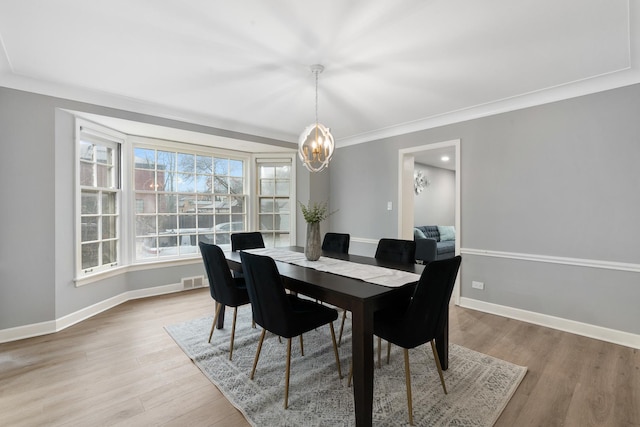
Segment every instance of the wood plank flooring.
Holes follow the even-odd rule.
[[[213,304],[207,289],[200,289],[128,302],[55,334],[0,345],[0,426],[92,426],[103,425],[126,426],[249,426],[244,418],[189,360],[164,330],[163,326],[213,313]],[[451,307],[450,341],[529,368],[528,373],[495,426],[640,426],[640,351],[517,321],[457,307]]]

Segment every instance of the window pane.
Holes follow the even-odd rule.
[[[200,193],[211,193],[212,191],[211,183],[212,179],[210,175],[197,175],[196,182],[196,191]]]
[[[156,234],[156,216],[136,216],[136,236],[146,236],[150,234]]]
[[[195,173],[195,156],[191,154],[178,153],[178,161],[177,166],[178,166],[177,170],[180,172],[191,173]]]
[[[116,237],[116,216],[102,216],[102,234],[101,239],[112,239]]]
[[[177,194],[158,194],[158,213],[176,213],[178,204],[177,201]]]
[[[87,186],[94,186],[94,169],[92,163],[80,162],[80,185]]]
[[[260,169],[260,178],[271,178],[271,179],[275,178],[275,168],[272,166],[261,166]]]
[[[196,215],[180,215],[179,218],[179,228],[181,232],[185,232],[182,230],[187,230],[191,229],[193,233],[194,232],[196,228]]]
[[[209,174],[209,175],[213,173],[213,164],[211,156],[204,156],[198,155],[196,158],[196,172],[200,174]]]
[[[261,213],[270,213],[274,212],[274,204],[273,199],[269,198],[265,199],[266,198],[261,198],[259,201],[259,209]]]
[[[260,214],[259,217],[259,229],[262,230],[274,230],[273,221],[274,216],[269,214]]]
[[[112,165],[113,164],[112,159],[113,151],[111,148],[103,146],[98,145],[97,147],[96,145],[96,162],[102,164],[108,165]]]
[[[275,182],[272,180],[261,180],[260,183],[260,194],[265,196],[274,195],[275,189]]]
[[[197,211],[201,213],[213,213],[214,211],[213,196],[209,195],[198,195],[197,202]]]
[[[196,213],[196,196],[190,194],[188,195],[179,195],[178,197],[179,203],[179,207],[178,211],[181,213]]]
[[[233,196],[229,198],[231,207],[231,211],[234,213],[246,213],[246,199],[244,196],[236,197]]]
[[[143,238],[136,238],[136,258],[139,259],[154,257],[157,255],[157,237],[145,237]]]
[[[177,176],[175,172],[168,172],[157,170],[157,181],[156,186],[158,191],[163,191],[170,192],[177,191],[178,182]]]
[[[244,162],[239,160],[230,160],[229,163],[229,175],[233,177],[242,177],[244,176],[243,169]]]
[[[134,186],[135,190],[150,191],[155,191],[157,187],[155,180],[155,171],[151,170],[140,169],[136,169],[134,173]]]
[[[201,231],[205,229],[210,229],[214,227],[214,219],[213,215],[207,214],[200,214],[197,218],[198,224],[198,228],[199,232],[203,232]]]
[[[200,234],[198,238],[199,243],[200,242],[203,242],[209,244],[215,244],[215,238],[213,234]]]
[[[102,264],[111,264],[117,262],[117,241],[107,241],[102,243]]]
[[[87,244],[81,244],[81,261],[82,269],[85,269],[95,267],[99,265],[98,261],[99,257],[99,243],[91,243]]]
[[[229,183],[230,193],[233,194],[243,194],[244,192],[243,183],[243,179],[241,178],[229,178]]]
[[[276,178],[281,179],[290,179],[290,177],[291,167],[287,165],[288,166],[282,166],[276,167],[275,174],[276,172]]]
[[[176,170],[176,153],[172,152],[162,151],[157,151],[157,170],[160,171],[172,172]]]
[[[104,188],[113,188],[113,167],[104,165],[98,163],[96,166],[97,186]]]
[[[165,215],[161,216],[158,216],[158,229],[159,233],[168,232],[174,232],[177,228],[177,215]]]
[[[155,150],[150,149],[138,148],[134,148],[134,167],[142,169],[155,169]]]
[[[219,175],[228,175],[229,169],[229,160],[227,159],[215,158],[214,161],[214,174]]]
[[[218,214],[231,213],[230,199],[229,197],[217,196],[216,198],[215,209],[215,213]]]
[[[103,192],[102,197],[102,214],[116,214],[116,194],[108,192]]]
[[[98,214],[98,197],[99,193],[94,191],[81,191],[81,214]]]
[[[136,193],[135,198],[136,196],[136,213],[156,213],[156,194],[140,193]]]
[[[276,184],[276,195],[279,196],[284,196],[289,195],[289,181],[277,181]]]
[[[290,215],[286,214],[278,214],[280,215],[276,215],[275,222],[275,227],[273,227],[277,230],[288,231],[290,228]]]
[[[189,174],[179,173],[177,179],[177,192],[195,192],[195,175]]]
[[[276,210],[280,212],[291,212],[290,207],[290,200],[288,199],[277,199],[275,200],[276,206]]]
[[[93,147],[95,146],[91,143],[85,141],[81,141],[80,140],[78,149],[79,151],[79,156],[81,160],[86,160],[92,162],[94,158],[94,152]]]
[[[81,242],[93,241],[98,240],[98,216],[89,216],[87,217],[82,217],[81,230]]]
[[[158,239],[158,255],[163,256],[173,256],[178,254],[177,244],[178,242],[178,235],[160,235]]]
[[[215,176],[214,179],[214,193],[217,194],[228,194],[229,185],[228,181],[228,177]]]

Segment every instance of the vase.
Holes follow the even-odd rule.
[[[319,259],[321,255],[320,225],[318,221],[313,223],[307,223],[307,230],[305,250],[304,252],[307,259],[311,261],[315,261]]]

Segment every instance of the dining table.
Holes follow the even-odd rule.
[[[276,260],[276,264],[285,288],[289,290],[347,310],[352,313],[352,357],[353,389],[356,426],[372,426],[374,375],[374,316],[375,312],[410,298],[418,281],[409,282],[400,286],[390,287],[316,269]],[[323,251],[321,256],[347,261],[353,263],[370,265],[420,274],[426,266],[419,264],[408,264],[383,261],[372,257]],[[442,335],[436,338],[436,346],[443,370],[448,369],[448,325]],[[224,252],[230,270],[242,271],[240,252]],[[293,246],[280,249],[296,252],[304,252],[304,247]],[[224,321],[219,319],[218,327],[222,327]]]

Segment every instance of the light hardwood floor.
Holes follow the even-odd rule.
[[[107,425],[130,426],[249,426],[243,417],[190,361],[163,329],[165,325],[212,314],[213,304],[206,288],[128,302],[55,334],[0,345],[0,426],[90,426]],[[467,309],[451,307],[450,338],[452,342],[529,368],[528,373],[495,426],[640,426],[640,351]]]

